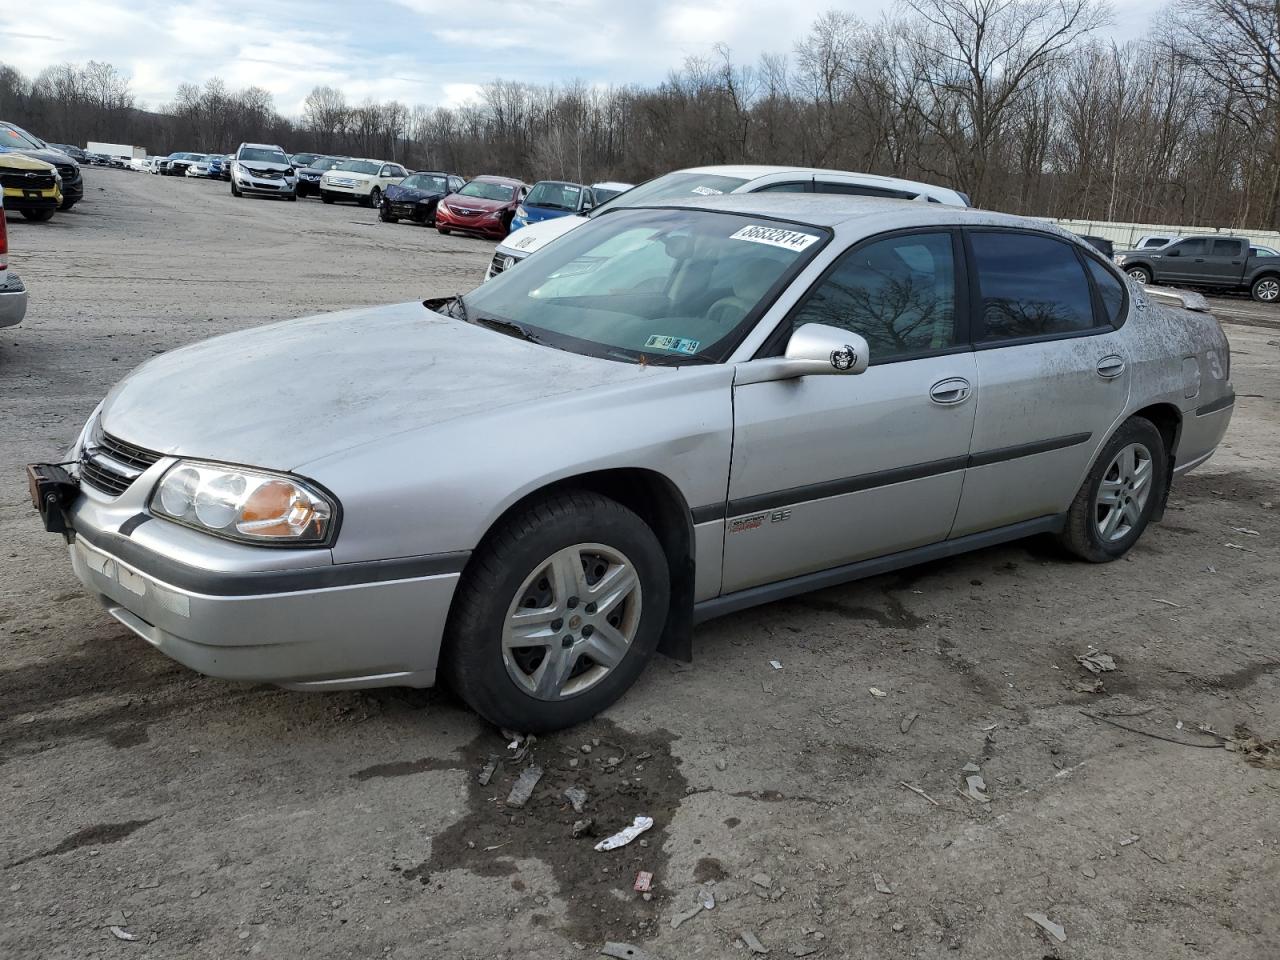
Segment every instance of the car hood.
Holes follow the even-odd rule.
[[[51,163],[32,156],[25,151],[21,153],[0,151],[0,167],[19,170],[26,172],[51,173],[57,172]]]
[[[573,215],[575,211],[556,208],[525,204],[523,206],[527,214],[527,219],[529,223],[541,222],[547,220],[555,219]]]
[[[540,221],[513,232],[501,243],[499,249],[506,251],[513,251],[523,255],[531,253],[562,235],[587,222],[587,218],[580,215],[571,215]]]
[[[525,409],[539,400],[657,374],[653,368],[588,357],[533,344],[432,312],[419,302],[307,317],[218,337],[164,354],[142,364],[111,390],[102,406],[102,429],[128,442],[159,453],[289,470],[359,445],[503,407]]]
[[[240,160],[240,165],[253,172],[279,172],[283,173],[291,169],[290,165],[270,162],[262,162],[246,161]],[[205,161],[192,161],[198,163],[205,163]]]
[[[18,153],[24,156],[39,160],[51,165],[70,165],[78,168],[78,164],[74,159],[60,151],[43,149],[23,149],[12,151],[0,151],[0,153],[9,152]]]
[[[324,171],[323,177],[345,178],[360,181],[373,179],[373,175],[352,171],[346,171],[335,169]]]
[[[444,199],[449,206],[468,210],[493,211],[509,206],[514,201],[500,201],[477,197],[465,196],[457,194],[451,194]]]
[[[400,201],[415,201],[425,199],[438,198],[444,196],[443,191],[417,188],[406,188],[395,184],[388,186],[385,194],[388,199]]]

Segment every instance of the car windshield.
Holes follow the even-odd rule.
[[[593,186],[592,191],[596,204],[602,204],[620,195],[624,190],[609,187]]]
[[[282,151],[266,148],[250,148],[246,147],[239,152],[239,161],[266,163],[275,163],[285,165],[289,165],[289,159]]]
[[[583,187],[574,184],[546,181],[535,184],[524,201],[528,205],[568,211],[575,211],[579,208]]]
[[[43,144],[15,127],[7,126],[0,126],[0,146],[11,149],[41,149]]]
[[[710,174],[675,172],[656,178],[629,190],[612,200],[595,207],[589,216],[597,216],[602,212],[618,206],[639,206],[672,200],[711,196],[729,193],[746,183],[747,179]]]
[[[514,197],[514,187],[508,184],[504,184],[487,181],[479,181],[473,180],[465,185],[458,193],[459,196],[479,198],[502,202],[509,202]]]
[[[338,167],[344,162],[341,158],[329,157],[322,157],[312,162],[310,169],[322,171],[326,171],[334,169]]]
[[[363,160],[348,160],[339,162],[333,169],[338,171],[351,172],[373,175],[377,175],[381,168],[382,164],[378,162]]]
[[[309,165],[322,155],[311,153],[300,153],[292,156],[291,159],[295,165],[305,167]]]
[[[776,285],[789,279],[819,250],[825,232],[813,227],[734,214],[680,209],[621,210],[567,235],[513,269],[508,269],[461,299],[463,319],[482,325],[489,323],[560,349],[634,363],[720,362],[726,358],[772,298]]]
[[[420,174],[411,176],[401,181],[400,186],[411,189],[434,191],[443,193],[447,192],[447,178],[440,175]]]

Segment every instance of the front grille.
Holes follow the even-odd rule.
[[[95,431],[95,435],[88,444],[80,464],[81,481],[113,497],[117,497],[126,491],[141,474],[160,459],[160,455],[133,445],[100,431]]]
[[[490,275],[495,276],[518,264],[522,258],[513,255],[500,252],[495,254],[491,262],[490,269]]]
[[[76,166],[69,164],[57,164],[56,168],[65,183],[71,183],[79,178],[79,172]]]
[[[7,188],[29,190],[45,190],[55,187],[55,174],[35,173],[24,173],[5,172],[0,174],[0,184]]]

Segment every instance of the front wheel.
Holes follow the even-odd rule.
[[[234,180],[231,181],[230,188],[230,192],[232,196],[237,198],[242,196],[241,192],[238,188]]]
[[[451,234],[451,229],[441,226],[437,226],[437,229],[440,234],[447,236]]]
[[[375,209],[380,207],[382,195],[380,189],[375,186],[369,195],[361,201],[362,205],[375,208]]]
[[[320,198],[324,204],[333,204],[335,200],[334,196],[330,193],[326,191],[320,191]]]
[[[1125,270],[1130,279],[1141,285],[1147,285],[1151,284],[1153,278],[1151,273],[1147,268],[1141,267],[1135,267]]]
[[[668,564],[656,536],[640,517],[616,501],[589,491],[559,493],[511,517],[489,535],[470,563],[451,612],[442,666],[452,687],[477,713],[501,728],[531,733],[549,732],[584,722],[619,699],[638,677],[657,646],[666,620],[670,594]]]
[[[382,222],[391,223],[398,223],[399,218],[390,214],[387,208],[385,207],[379,209],[379,218]]]
[[[55,208],[46,208],[44,209],[23,209],[21,212],[25,219],[37,222],[45,222],[51,220],[55,213]]]
[[[1273,303],[1280,299],[1280,278],[1269,276],[1260,278],[1253,283],[1251,290],[1251,294],[1254,300],[1266,303]]]
[[[1127,553],[1141,536],[1158,504],[1163,501],[1168,481],[1168,461],[1163,436],[1149,420],[1134,416],[1122,425],[1103,448],[1068,511],[1066,524],[1059,538],[1065,548],[1085,560],[1097,563],[1113,561]]]
[[[64,198],[61,202],[58,209],[63,212],[70,211],[75,206],[78,201],[78,199],[71,200]]]

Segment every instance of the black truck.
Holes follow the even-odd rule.
[[[1273,303],[1280,299],[1280,256],[1264,248],[1254,247],[1247,238],[1224,236],[1200,236],[1184,238],[1161,248],[1123,251],[1116,254],[1114,260],[1131,278],[1142,284],[1207,288],[1222,291],[1248,291],[1257,302]]]

